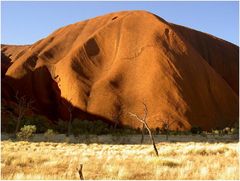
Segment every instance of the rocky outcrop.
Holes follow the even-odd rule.
[[[169,23],[153,14],[143,11],[126,11],[109,14],[66,26],[57,30],[47,37],[33,44],[25,47],[20,51],[11,56],[7,53],[11,52],[11,48],[6,45],[2,48],[2,53],[11,59],[12,63],[6,71],[3,81],[6,86],[3,97],[10,99],[16,91],[28,96],[35,100],[35,106],[39,111],[53,119],[60,117],[67,118],[68,114],[66,107],[66,102],[74,107],[74,116],[83,119],[90,119],[101,118],[113,124],[116,120],[122,124],[136,128],[142,126],[139,122],[131,118],[127,112],[134,112],[140,116],[144,113],[142,102],[148,106],[148,123],[151,128],[161,127],[164,119],[172,123],[170,129],[186,130],[195,125],[200,126],[205,129],[228,126],[238,119],[238,47],[225,41],[197,31]]]

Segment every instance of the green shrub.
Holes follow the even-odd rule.
[[[20,127],[24,127],[24,125],[35,125],[37,130],[35,131],[38,133],[44,133],[47,129],[52,127],[52,125],[51,121],[46,118],[45,116],[39,115],[27,115],[29,116],[24,116],[20,122]],[[15,131],[17,123],[16,119],[18,118],[12,114],[1,117],[3,118],[2,119],[2,131],[9,133],[13,133]]]
[[[90,133],[93,134],[101,135],[102,134],[108,134],[110,132],[110,128],[108,124],[100,120],[96,120],[98,121],[93,121],[92,123],[92,127],[89,129],[91,130]]]
[[[231,130],[232,133],[235,134],[239,134],[239,121],[235,121],[235,122],[232,129]]]
[[[49,141],[49,139],[54,138],[52,137],[56,134],[52,129],[48,129],[44,134],[44,137],[48,139]]]
[[[125,134],[131,134],[136,132],[132,129],[130,128],[127,128],[123,129]]]
[[[212,130],[212,134],[217,135],[221,134],[220,133],[220,131],[218,130]]]
[[[175,135],[173,136],[179,135],[179,131],[170,131],[170,135]]]
[[[142,132],[140,128],[134,129],[128,126],[122,126],[118,128],[115,128],[111,127],[109,131],[109,133],[113,136],[119,136],[130,135],[137,134],[141,134]],[[146,135],[147,134],[147,130],[145,130]]]
[[[75,136],[81,134],[95,134],[97,135],[106,134],[110,132],[110,128],[108,124],[100,120],[92,121],[84,120],[74,119],[72,123],[72,131]]]
[[[24,117],[22,123],[20,124],[25,125],[35,125],[37,130],[35,131],[38,133],[42,133],[46,132],[49,128],[53,127],[53,126],[50,120],[48,120],[45,116],[39,115],[34,115],[32,116],[26,116]]]
[[[231,133],[234,134],[238,134],[239,132],[239,128],[231,128]]]
[[[33,135],[36,131],[36,126],[34,125],[24,125],[25,126],[20,129],[20,132],[17,133],[17,138],[22,139],[28,139],[33,136]]]
[[[57,124],[55,128],[59,133],[63,134],[67,133],[68,122],[66,121],[62,121],[64,120],[59,119]]]
[[[192,134],[201,134],[202,132],[202,128],[198,126],[192,126],[191,131]]]
[[[200,135],[204,137],[207,137],[207,132],[205,131],[203,131]]]
[[[2,117],[1,124],[1,131],[3,132],[10,133],[14,133],[14,132],[16,128],[16,124],[17,124],[14,118],[9,116],[10,117]]]
[[[161,131],[159,127],[157,127],[155,131],[156,135],[161,134]]]
[[[110,134],[115,135],[122,135],[137,134],[141,134],[141,132],[140,128],[136,129],[134,129],[128,126],[119,126],[116,128],[113,127],[113,125],[111,125],[103,121],[99,120],[90,121],[88,120],[82,120],[75,118],[72,123],[72,127],[71,131],[74,136],[81,135],[91,134],[96,135]],[[67,131],[68,123],[67,121],[59,120],[57,125],[55,129],[60,133],[66,133]],[[147,135],[147,130],[146,133]]]
[[[16,116],[14,114],[14,107],[10,104],[11,105],[6,105],[6,103],[2,102],[1,109],[1,131],[4,132],[9,133],[13,133],[15,131],[16,125]]]
[[[231,129],[228,127],[227,127],[222,130],[224,134],[230,134],[231,133]]]

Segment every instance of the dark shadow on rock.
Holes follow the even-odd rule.
[[[1,53],[1,78],[3,79],[4,78],[6,73],[8,69],[12,64],[11,59],[2,52]]]
[[[40,114],[44,115],[49,118],[55,125],[58,121],[60,119],[68,121],[70,116],[66,106],[64,105],[71,105],[71,102],[65,99],[61,95],[61,91],[58,86],[58,83],[53,79],[51,74],[46,66],[39,67],[33,71],[27,69],[28,73],[20,79],[15,79],[9,76],[5,75],[2,81],[2,101],[6,102],[11,101],[16,102],[15,96],[18,91],[20,96],[27,96],[27,98],[33,100],[34,102],[32,106],[33,110],[36,114]],[[72,111],[73,119],[77,118],[80,120],[87,120],[91,121],[96,120],[100,120],[109,124],[113,126],[114,122],[104,117],[97,115],[91,114],[76,107],[73,106],[73,113]],[[225,142],[224,139],[211,140],[204,138],[201,140],[191,137],[191,139],[188,139],[187,142],[192,141],[195,142]],[[181,140],[170,140],[169,141],[163,140],[163,142],[185,142],[187,141]],[[118,143],[114,136],[111,144]],[[120,142],[123,144],[129,144],[127,140]],[[139,142],[133,142],[133,144],[140,144],[140,135],[139,137]],[[112,83],[113,85],[118,86],[113,81]],[[134,134],[129,136],[134,138]],[[229,139],[230,143],[232,140]],[[233,140],[235,143],[235,138]],[[94,142],[98,143],[97,141]]]
[[[33,101],[32,108],[33,112],[44,115],[54,123],[56,123],[60,119],[67,121],[69,120],[69,113],[66,105],[71,105],[73,108],[72,114],[73,118],[77,118],[81,120],[100,120],[108,123],[109,124],[114,124],[110,120],[98,115],[91,114],[73,106],[70,102],[61,96],[61,91],[58,86],[57,82],[52,78],[51,74],[46,66],[38,68],[33,71],[29,70],[27,74],[20,79],[15,79],[9,76],[5,76],[2,80],[2,99],[5,102],[11,101],[16,103],[16,96],[17,91],[19,93],[19,97],[24,96],[28,99]]]
[[[94,38],[90,38],[85,44],[84,46],[87,54],[90,58],[91,57],[98,55],[100,51],[99,47],[95,39]]]

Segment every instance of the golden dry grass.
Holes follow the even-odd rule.
[[[16,142],[8,141],[2,141],[1,146],[1,179],[79,179],[77,169],[82,162],[83,166],[83,174],[86,179],[155,179],[159,180],[162,179],[220,179],[224,180],[231,179],[239,180],[239,143],[203,143],[197,142],[173,143],[165,142],[157,144],[159,152],[159,157],[155,157],[151,144],[139,145],[87,144],[58,143],[42,142],[34,142],[20,141]]]

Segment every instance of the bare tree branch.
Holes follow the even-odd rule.
[[[168,140],[169,134],[169,129],[172,124],[176,122],[175,121],[174,119],[171,123],[169,120],[165,120],[161,121],[163,122],[163,130],[166,134],[166,140]]]
[[[121,108],[120,111],[119,109],[117,113],[112,112],[114,113],[112,113],[112,118],[114,122],[114,128],[115,130],[118,125],[119,125],[120,119],[123,113],[123,111]]]
[[[34,101],[30,99],[29,101],[26,96],[19,96],[19,92],[17,91],[15,96],[17,105],[17,115],[16,120],[17,124],[15,130],[15,135],[16,135],[18,131],[22,120],[27,111],[30,110],[32,105]]]
[[[152,141],[153,147],[157,156],[158,156],[158,151],[156,147],[154,138],[150,129],[146,121],[148,110],[146,104],[142,103],[144,104],[144,110],[145,114],[143,118],[141,118],[137,115],[133,113],[129,112],[130,116],[134,117],[135,118],[142,123],[143,123],[144,127],[143,125],[143,128],[146,128],[148,131],[150,138]]]
[[[129,114],[133,117],[134,117],[139,121],[144,124],[143,118],[142,118],[137,115],[133,113],[129,112]]]

